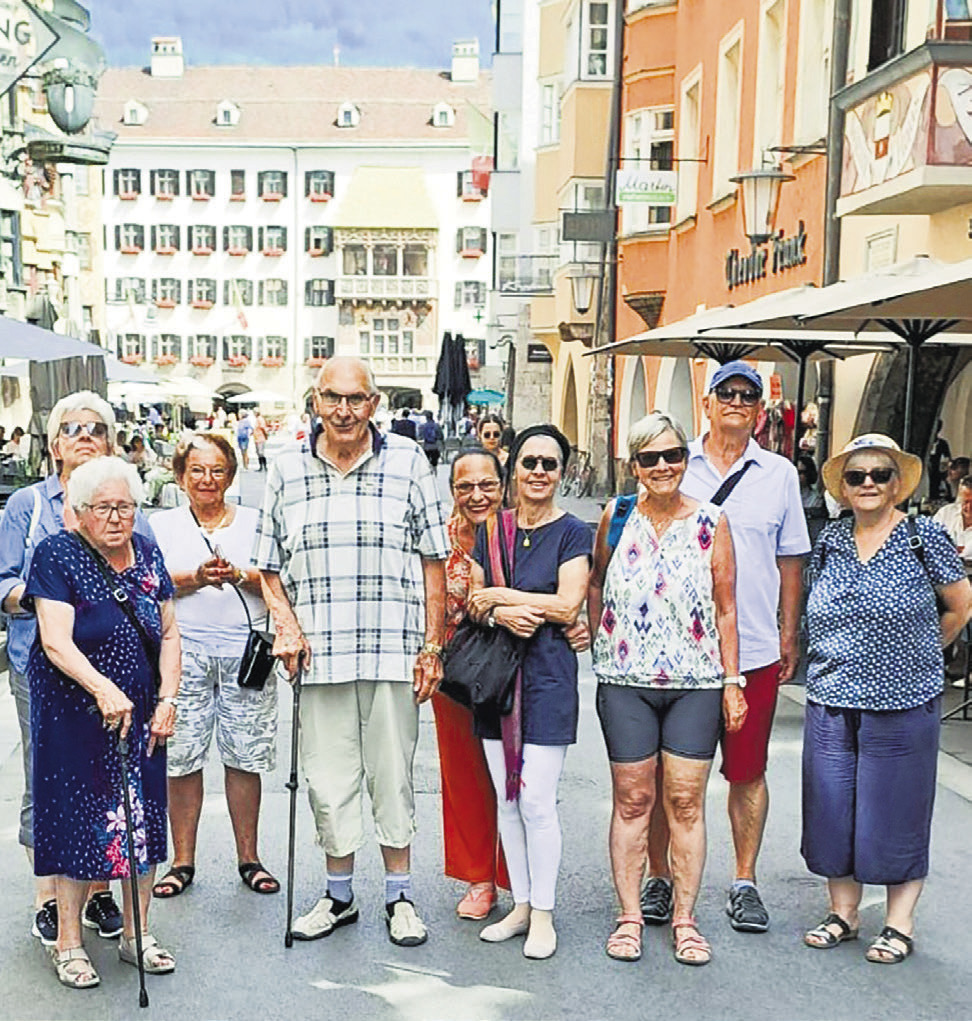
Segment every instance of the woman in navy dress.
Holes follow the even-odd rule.
[[[476,722],[497,796],[499,826],[510,878],[515,908],[503,919],[480,932],[483,940],[496,943],[526,933],[523,955],[532,959],[550,958],[556,949],[553,912],[561,852],[561,834],[557,809],[557,789],[567,747],[576,741],[578,714],[577,659],[564,630],[576,622],[587,588],[593,538],[589,526],[556,506],[555,495],[571,446],[554,426],[540,425],[523,430],[514,440],[508,463],[508,477],[515,490],[515,546],[510,587],[485,586],[484,566],[489,558],[486,528],[481,526],[474,551],[469,602],[470,616],[504,627],[527,642],[522,666],[521,710],[501,720],[478,717]]]
[[[157,545],[133,533],[133,521],[142,490],[135,468],[114,457],[88,461],[73,472],[67,496],[80,530],[48,536],[36,549],[23,600],[35,607],[40,631],[28,661],[34,753],[35,815],[35,873],[55,876],[59,924],[57,944],[50,950],[60,982],[77,989],[98,985],[99,979],[81,943],[80,911],[89,880],[130,878],[122,782],[129,783],[143,932],[143,962],[148,973],[172,972],[175,960],[146,930],[155,865],[166,858],[166,778],[165,741],[173,732],[180,673],[180,648],[172,601],[173,589]],[[129,882],[122,883],[124,928],[119,947],[120,960],[137,964]],[[118,750],[119,735],[129,738],[129,774],[125,779]],[[117,599],[122,592],[145,632],[145,642]]]

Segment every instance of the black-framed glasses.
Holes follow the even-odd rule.
[[[866,470],[862,469],[849,469],[843,472],[843,480],[850,488],[857,488],[863,486],[869,477],[875,485],[886,485],[897,473],[896,469],[888,467],[877,467]]]
[[[315,394],[326,408],[337,408],[345,401],[348,407],[355,412],[362,410],[371,399],[371,395],[359,392],[348,394],[343,394],[330,390],[315,389]]]
[[[758,389],[749,387],[745,388],[731,386],[723,384],[716,387],[713,391],[720,404],[731,405],[737,397],[743,406],[751,407],[756,405],[761,397],[761,393]]]
[[[646,469],[657,466],[660,460],[664,460],[666,464],[671,465],[681,464],[685,461],[687,454],[687,447],[675,447],[658,451],[646,450],[639,451],[634,454],[633,459],[641,467]]]
[[[539,464],[544,472],[551,473],[557,470],[560,465],[559,459],[555,457],[540,457],[530,455],[520,458],[520,465],[529,472],[535,471]]]
[[[106,424],[102,422],[62,422],[59,429],[60,434],[70,438],[75,438],[82,430],[90,437],[105,438],[108,434],[108,428]]]
[[[501,488],[501,482],[497,479],[490,479],[478,482],[462,482],[456,483],[453,487],[454,493],[458,496],[470,496],[477,488],[485,496],[491,496],[496,494]]]
[[[86,504],[84,506],[91,510],[97,519],[106,521],[111,517],[112,513],[117,513],[120,520],[126,521],[134,518],[136,507],[135,502],[121,502],[113,504],[106,502],[100,502],[96,504]]]

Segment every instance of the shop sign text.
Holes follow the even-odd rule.
[[[738,249],[731,250],[725,258],[725,274],[729,290],[766,278],[769,272],[776,274],[805,264],[807,260],[807,238],[804,221],[800,220],[796,234],[789,237],[785,237],[782,230],[765,245],[754,246],[749,255],[741,255]]]

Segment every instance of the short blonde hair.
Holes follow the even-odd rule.
[[[108,429],[108,450],[114,449],[116,437],[116,420],[110,404],[93,391],[85,390],[70,394],[60,399],[53,407],[48,418],[47,429],[48,446],[52,447],[58,437],[63,419],[69,412],[84,410],[90,411],[98,416]]]
[[[68,481],[68,497],[71,507],[76,511],[90,504],[99,489],[109,482],[123,481],[127,484],[131,497],[137,505],[143,502],[145,494],[144,487],[135,466],[116,456],[102,456],[93,458],[79,466],[72,472]]]

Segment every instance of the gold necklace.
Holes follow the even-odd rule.
[[[545,519],[533,525],[530,529],[524,526],[518,525],[519,529],[524,533],[524,536],[522,544],[523,548],[530,548],[532,544],[532,537],[536,530],[546,524],[549,519]]]
[[[230,514],[230,509],[226,508],[221,518],[216,524],[211,526],[200,523],[200,528],[204,530],[207,534],[212,535],[217,530],[224,526]]]

